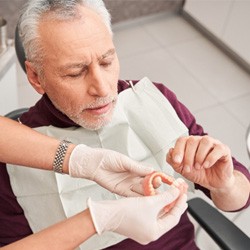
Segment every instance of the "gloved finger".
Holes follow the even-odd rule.
[[[182,215],[187,208],[187,195],[185,194],[183,194],[176,200],[175,205],[169,212],[168,214],[173,216],[174,217],[178,217]]]
[[[127,157],[125,161],[122,161],[122,162],[124,169],[130,172],[140,176],[145,176],[153,172],[154,170],[154,168],[146,166],[143,165]]]
[[[130,196],[134,197],[138,196],[142,196],[144,193],[142,187],[143,180],[144,178],[132,175],[127,176],[114,186],[113,192],[122,196],[128,197]]]
[[[144,195],[139,193],[138,193],[128,189],[129,190],[124,190],[126,191],[122,192],[122,196],[120,193],[121,196],[128,197],[141,197]]]
[[[125,190],[124,190],[123,194],[124,194],[123,196],[129,197],[133,197],[144,196],[144,192],[143,183],[144,178],[142,178],[138,184],[138,182],[134,184],[132,184],[130,188]],[[153,188],[158,188],[159,185],[160,187],[160,184],[155,187]],[[157,194],[159,193],[156,189],[155,192]],[[117,193],[117,188],[116,191]],[[122,190],[122,187],[121,188]]]
[[[155,198],[152,200],[154,203],[154,207],[156,215],[159,218],[163,217],[169,210],[167,207],[170,206],[175,203],[178,198],[180,194],[180,190],[179,189],[175,187],[171,187],[170,189],[162,193],[158,194],[154,195],[156,196],[150,196]]]
[[[159,218],[158,221],[161,226],[161,229],[165,231],[167,231],[172,228],[178,224],[182,215],[185,211],[187,208],[187,196],[186,194],[182,194],[178,199],[176,202],[174,207],[167,213],[163,216],[161,217],[157,217]]]
[[[143,183],[143,178],[140,182],[140,183],[133,184],[130,189],[132,193],[133,192],[137,194],[139,195],[137,196],[141,196],[144,195],[144,191],[142,183]]]
[[[162,180],[160,176],[155,177],[152,181],[152,184],[154,188],[155,189],[159,188],[162,184]]]
[[[165,207],[167,205],[171,203],[177,199],[180,194],[180,190],[179,189],[175,187],[171,187],[171,188],[164,192],[153,196],[149,196],[154,200],[155,206],[155,208],[161,209]]]

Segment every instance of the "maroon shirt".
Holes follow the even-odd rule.
[[[0,247],[16,241],[33,233],[32,232],[21,208],[16,199],[11,188],[8,174],[4,163],[0,163],[0,243]],[[184,213],[178,225],[164,235],[159,239],[145,246],[139,244],[131,239],[127,239],[113,246],[107,248],[112,250],[116,249],[141,250],[157,249],[172,250],[180,249],[187,250],[193,250],[198,249],[194,241],[194,227],[188,218],[187,213]],[[21,116],[21,122],[26,125],[32,128],[51,125],[62,128],[65,128],[73,126],[79,127],[66,116],[56,109],[45,94],[29,111]],[[174,93],[162,84],[155,84],[156,86],[169,101],[179,117],[189,130],[189,135],[205,135],[205,134],[201,126],[197,124],[195,118],[183,104],[178,101]],[[248,170],[241,164],[234,159],[233,158],[234,168],[246,175],[250,181],[250,176]],[[130,87],[123,81],[118,81],[118,93]],[[195,183],[195,188],[201,190],[209,197],[209,191]],[[249,199],[244,208],[249,206],[250,200]]]

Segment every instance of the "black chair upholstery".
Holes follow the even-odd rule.
[[[248,236],[236,226],[233,222],[228,219],[221,213],[216,209],[201,198],[195,198],[188,201],[188,212],[210,236],[217,244],[221,249],[226,250],[250,250],[250,240]]]
[[[15,33],[15,49],[18,60],[21,66],[25,73],[26,73],[25,62],[26,59],[23,46],[18,32],[18,26],[16,26]]]
[[[28,108],[19,108],[21,109],[17,109],[6,114],[5,117],[9,118],[13,120],[18,121],[19,118],[23,113],[28,111],[30,109]]]

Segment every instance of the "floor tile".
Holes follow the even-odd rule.
[[[163,49],[158,49],[147,53],[129,57],[120,60],[121,66],[121,75],[123,79],[140,79],[145,76],[149,77],[152,81],[164,83],[170,90],[174,91],[180,101],[184,104],[193,112],[218,103],[218,101],[204,89],[202,85],[199,84],[187,70],[166,51]]]
[[[232,100],[228,102],[224,103],[225,108],[231,113],[232,113],[239,122],[246,128],[249,126],[250,126],[250,94],[247,94]]]
[[[249,238],[250,236],[250,230],[249,223],[250,213],[250,209],[246,209],[244,210],[237,214],[239,215],[234,219],[234,221],[235,225],[241,229]]]
[[[250,76],[245,72],[235,63],[217,48],[212,44],[204,38],[199,38],[192,41],[174,46],[168,48],[171,52],[201,84],[221,102],[229,100],[250,92]]]
[[[146,24],[143,26],[146,31],[158,42],[163,46],[167,46],[174,45],[176,44],[185,42],[201,36],[201,34],[194,29],[189,23],[180,16],[178,15],[171,15],[173,16],[169,16],[166,18],[161,18],[158,20],[154,21],[149,24]]]
[[[116,28],[116,29],[114,33],[114,43],[118,54],[120,58],[140,53],[147,52],[159,46],[150,36],[147,32],[145,32],[141,26],[132,26],[128,28],[120,28],[122,29]]]
[[[211,136],[221,141],[230,147],[233,156],[237,158],[239,161],[247,166],[249,165],[249,160],[246,149],[246,140],[245,136],[246,134],[246,130],[227,110],[222,106],[213,106],[215,107],[208,108],[196,113],[197,123],[201,124],[206,132]]]

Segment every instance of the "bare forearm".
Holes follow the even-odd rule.
[[[53,162],[57,148],[59,144],[58,140],[41,134],[21,124],[3,117],[0,117],[0,139],[0,161],[8,163],[22,165],[30,167],[34,167],[42,169],[52,170]],[[70,145],[65,158],[63,167],[65,173],[68,173],[68,159],[70,154],[74,147],[74,145]]]
[[[249,197],[250,189],[250,185],[248,179],[241,173],[237,171],[234,171],[234,182],[231,188],[228,188],[228,190],[215,190],[211,192],[211,197],[215,205],[220,209],[224,211],[232,211],[237,210],[243,207],[246,203]]]
[[[14,249],[21,250],[34,250],[32,249],[41,250],[53,249],[55,250],[60,249],[58,250],[74,249],[86,240],[96,233],[90,214],[89,209],[86,210],[66,220],[39,232],[39,233],[34,234],[14,243],[2,248],[4,250],[9,250],[7,249],[16,250]]]

